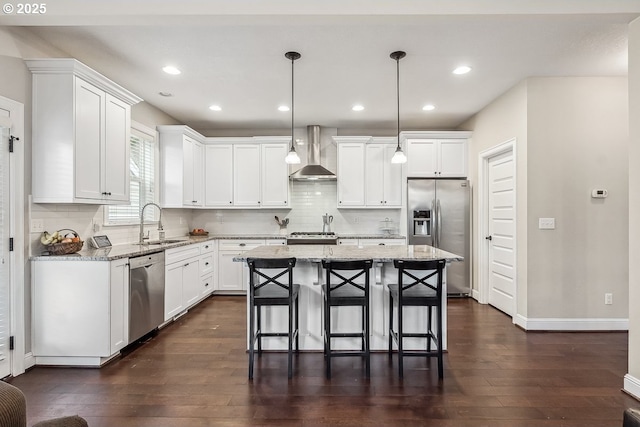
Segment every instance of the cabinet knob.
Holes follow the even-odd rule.
[[[205,245],[205,249],[208,249],[209,247],[209,245]]]
[[[209,264],[209,262],[205,262],[205,266],[208,266]]]
[[[229,201],[230,204],[232,204],[232,201]]]
[[[260,204],[262,202],[259,201],[256,203]]]

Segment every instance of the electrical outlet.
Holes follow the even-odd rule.
[[[555,229],[555,218],[539,218],[539,229]]]
[[[612,305],[613,303],[613,294],[611,293],[605,293],[605,305]]]
[[[94,233],[100,231],[100,224],[96,221],[94,220],[92,224],[92,229]]]
[[[31,219],[31,232],[34,233],[40,233],[44,231],[44,220],[42,219]]]

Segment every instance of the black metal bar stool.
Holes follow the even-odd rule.
[[[394,265],[398,270],[398,284],[387,284],[390,293],[389,308],[389,357],[392,357],[392,343],[396,342],[398,349],[399,377],[403,378],[403,358],[408,356],[429,357],[437,357],[438,365],[438,379],[443,379],[442,319],[442,301],[443,273],[446,263],[444,259],[434,260],[399,260],[394,260]],[[405,333],[403,327],[403,308],[408,306],[427,306],[428,318],[425,332],[419,332]],[[408,337],[427,338],[426,350],[413,350],[407,351],[403,349],[403,339]],[[397,306],[398,330],[394,331],[393,318],[394,301]],[[432,309],[436,309],[436,333],[432,327]],[[432,278],[435,284],[427,282]],[[436,346],[435,350],[432,349],[432,343]]]
[[[296,263],[296,258],[280,258],[276,259],[248,258],[247,261],[250,273],[249,294],[250,315],[249,324],[249,368],[248,373],[249,379],[253,378],[254,349],[257,341],[258,355],[262,353],[262,337],[288,337],[288,378],[292,378],[292,362],[293,344],[295,340],[295,351],[299,351],[298,323],[298,298],[300,286],[293,283],[293,268]],[[265,306],[288,306],[288,332],[262,332],[261,308]]]
[[[338,261],[323,260],[322,265],[326,272],[326,281],[323,286],[325,319],[324,326],[324,349],[325,355],[326,377],[331,379],[331,358],[338,356],[358,356],[365,358],[366,376],[370,377],[370,369],[369,314],[370,310],[369,295],[370,270],[373,264],[372,260]],[[337,306],[359,306],[362,310],[362,330],[358,332],[339,333],[331,331],[331,307]],[[355,338],[361,338],[361,350],[331,350],[331,338]],[[364,283],[357,283],[356,279],[364,276]]]

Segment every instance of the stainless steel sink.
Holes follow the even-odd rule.
[[[186,242],[186,240],[172,239],[165,239],[163,240],[154,240],[145,242],[143,245],[159,245],[177,243]]]

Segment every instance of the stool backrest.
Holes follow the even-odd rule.
[[[398,287],[399,297],[402,298],[402,293],[412,288],[423,286],[433,291],[438,300],[442,299],[443,276],[443,272],[446,265],[446,260],[442,259],[432,260],[408,260],[396,259],[393,264],[398,270]],[[435,275],[435,284],[427,282]]]
[[[252,298],[256,291],[268,285],[280,287],[291,294],[293,281],[293,269],[296,263],[296,258],[248,258],[247,262],[249,269],[250,276],[249,291]]]
[[[362,295],[368,295],[368,290],[364,284],[355,282],[359,277],[364,276],[365,283],[369,283],[370,270],[373,264],[372,260],[337,261],[323,260],[322,265],[326,272],[326,281],[327,291],[330,293],[339,289],[351,287],[362,291]]]

